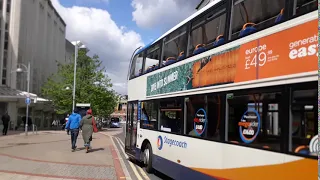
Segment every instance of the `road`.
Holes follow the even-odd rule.
[[[143,167],[140,166],[142,165],[139,165],[128,160],[124,161],[125,164],[128,169],[129,173],[135,178],[140,179],[151,180],[155,180],[170,179],[170,178],[159,172],[155,172],[154,174],[148,174]],[[113,137],[113,141],[116,142],[116,145],[118,149],[121,149],[121,157],[124,159],[128,159],[124,152],[125,133],[125,125],[123,125],[122,128],[116,129],[118,128],[108,129],[110,131],[119,131],[122,133],[115,134]]]
[[[23,132],[9,132],[9,136],[0,136],[0,180],[52,180],[63,179],[86,180],[152,180],[169,179],[160,173],[150,174],[146,173],[144,169],[138,165],[129,161],[124,151],[124,133],[123,128],[115,128],[113,129],[106,129],[93,135],[92,148],[91,153],[85,153],[83,145],[83,140],[80,132],[77,143],[78,149],[73,153],[70,148],[70,136],[63,131],[40,131],[36,134],[29,133],[26,137]]]

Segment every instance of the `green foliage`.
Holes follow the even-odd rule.
[[[76,85],[76,103],[90,103],[93,111],[94,115],[102,116],[106,116],[110,115],[113,111],[118,97],[112,89],[112,85],[111,81],[105,73],[104,74],[105,69],[101,66],[101,62],[98,56],[89,57],[87,54],[88,50],[80,50],[78,54],[77,64]],[[42,88],[42,95],[52,101],[54,105],[55,109],[58,114],[63,114],[72,112],[72,90],[74,75],[74,62],[69,64],[58,64],[58,72],[50,77]]]

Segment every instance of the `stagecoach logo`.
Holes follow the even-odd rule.
[[[194,130],[197,135],[200,136],[204,133],[206,126],[207,122],[207,118],[206,111],[202,108],[201,108],[196,112],[194,120]]]
[[[158,149],[161,150],[163,146],[163,140],[161,136],[158,136],[157,145]]]
[[[167,144],[168,148],[169,147],[175,146],[173,147],[187,148],[187,142],[185,141],[181,141],[169,138],[168,139],[165,135],[163,139],[162,137],[163,136],[158,136],[157,142],[157,146],[160,151],[163,148],[164,144]]]
[[[239,126],[239,130],[240,136],[243,142],[248,143],[250,143],[254,141],[258,135],[260,130],[260,116],[258,112],[254,109],[249,109],[251,110],[246,111],[238,124]]]

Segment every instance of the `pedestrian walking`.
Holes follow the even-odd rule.
[[[89,151],[90,148],[91,150],[90,144],[92,140],[92,136],[93,132],[97,132],[98,131],[95,120],[94,116],[92,114],[92,110],[90,109],[88,110],[87,110],[86,114],[82,119],[80,123],[80,126],[82,130],[82,136],[84,141],[84,145],[86,149],[86,153],[90,152]]]
[[[7,135],[8,128],[10,120],[10,115],[9,117],[8,112],[7,112],[2,116],[3,128],[3,135]]]
[[[77,113],[76,109],[69,117],[65,128],[68,134],[69,130],[71,133],[71,142],[72,148],[71,146],[72,151],[75,151],[76,147],[77,147],[76,144],[79,132],[79,128],[81,119],[81,116]]]

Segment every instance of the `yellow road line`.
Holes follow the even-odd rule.
[[[128,161],[128,162],[132,169],[135,175],[139,180],[143,180],[143,179],[138,172],[135,166],[131,161]],[[128,158],[128,157],[125,152],[123,147],[117,138],[116,136],[115,138],[119,145],[121,150],[122,150],[122,151],[125,156],[127,160]]]
[[[137,167],[139,171],[146,180],[150,180],[150,179],[143,169],[141,167],[137,166]],[[124,147],[124,143],[122,142],[120,138],[116,137],[119,142],[120,140],[120,142],[123,146],[121,147]]]

